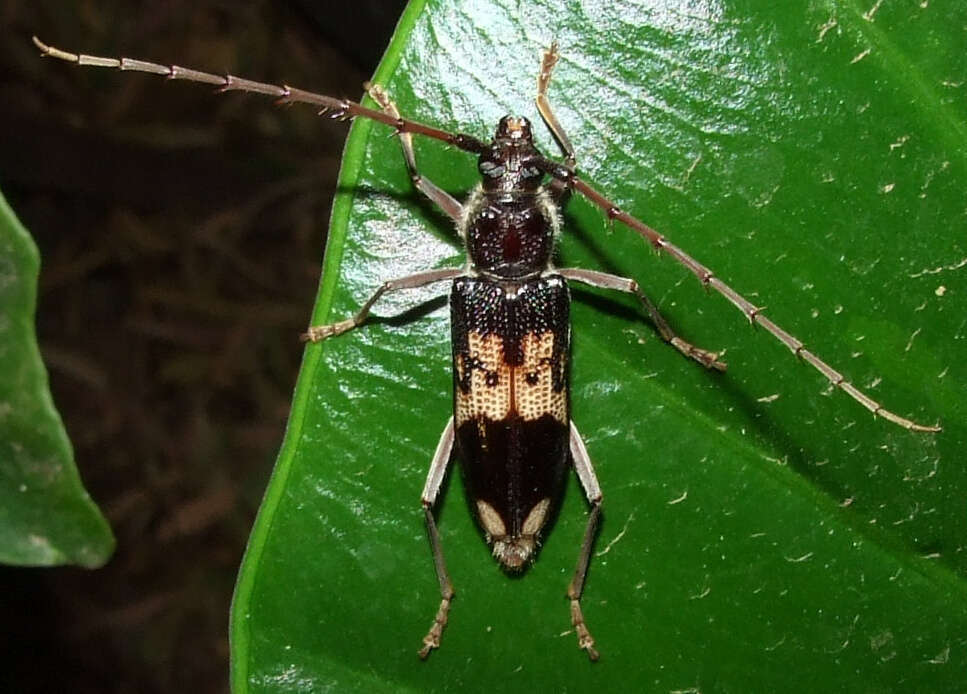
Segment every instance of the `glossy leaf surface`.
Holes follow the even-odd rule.
[[[377,75],[409,117],[486,138],[505,112],[529,116],[545,152],[557,154],[532,105],[541,49],[556,38],[563,50],[550,95],[588,181],[695,256],[877,399],[901,414],[946,427],[940,435],[913,434],[872,417],[761,330],[753,330],[721,296],[705,294],[692,276],[579,198],[568,203],[560,265],[588,267],[636,278],[685,337],[706,348],[726,350],[727,374],[710,374],[661,343],[632,301],[603,292],[574,288],[573,415],[583,433],[605,494],[605,512],[583,604],[603,659],[594,666],[576,648],[564,597],[586,520],[586,505],[574,480],[537,563],[519,580],[501,575],[472,521],[457,473],[437,513],[457,594],[441,650],[421,664],[415,654],[439,600],[418,500],[426,469],[451,406],[447,308],[433,288],[385,298],[368,327],[308,348],[285,443],[252,538],[236,595],[233,629],[235,691],[651,691],[957,691],[967,659],[964,384],[965,250],[963,188],[967,139],[963,101],[966,59],[960,45],[965,9],[914,4],[716,3],[519,3],[438,1],[411,4]],[[385,279],[464,262],[451,224],[413,191],[388,129],[359,121],[350,134],[314,324],[345,318]],[[422,173],[456,195],[476,181],[472,157],[422,140],[417,151]]]
[[[0,563],[42,566],[70,563],[92,568],[103,564],[113,551],[114,541],[108,524],[84,489],[75,466],[69,440],[50,395],[46,372],[37,347],[34,326],[39,259],[36,245],[0,195],[0,365]]]

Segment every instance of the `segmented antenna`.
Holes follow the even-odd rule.
[[[805,347],[804,343],[765,316],[761,307],[757,307],[721,280],[708,268],[671,242],[663,235],[618,207],[615,203],[577,176],[573,167],[574,151],[551,109],[545,94],[558,55],[555,43],[545,55],[538,81],[538,109],[568,158],[564,165],[541,156],[533,163],[562,184],[579,192],[606,214],[609,220],[618,220],[640,235],[656,248],[664,251],[698,278],[704,287],[714,289],[742,312],[750,323],[760,325],[799,358],[819,371],[832,386],[844,392],[873,414],[908,430],[922,432],[940,432],[940,425],[922,425],[886,409],[846,379],[843,375]],[[128,58],[113,58],[71,53],[45,44],[35,36],[33,41],[43,55],[84,66],[103,67],[154,74],[175,80],[183,80],[213,85],[220,91],[241,91],[273,96],[278,104],[303,103],[318,107],[320,115],[327,113],[336,119],[367,118],[394,128],[398,134],[411,133],[436,139],[465,151],[479,154],[488,148],[489,144],[467,134],[449,132],[401,117],[396,114],[368,108],[350,100],[336,98],[295,88],[252,81],[228,74],[218,75],[173,65],[165,65]]]
[[[173,80],[182,80],[212,85],[220,92],[236,91],[261,94],[275,98],[277,104],[303,103],[319,107],[318,115],[328,114],[333,118],[344,120],[359,117],[367,118],[393,127],[399,133],[413,133],[439,140],[463,150],[478,153],[487,145],[470,135],[452,133],[404,118],[397,118],[378,110],[368,108],[348,99],[340,99],[299,89],[286,85],[276,85],[249,80],[229,74],[219,75],[174,65],[164,65],[141,60],[122,57],[114,58],[71,53],[44,43],[34,35],[33,42],[45,57],[50,57],[83,66],[112,68],[124,71],[140,72],[158,75]]]

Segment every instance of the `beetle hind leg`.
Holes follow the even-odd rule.
[[[574,576],[568,588],[567,595],[570,601],[570,612],[572,624],[577,635],[580,648],[587,651],[589,658],[593,661],[598,660],[599,654],[595,647],[595,642],[585,622],[580,602],[590,561],[592,548],[601,511],[602,494],[584,443],[572,420],[570,427],[570,449],[574,467],[591,508]]]
[[[434,648],[439,648],[442,633],[447,624],[450,605],[455,593],[444,560],[440,537],[433,514],[433,507],[448,468],[454,441],[454,422],[452,416],[445,426],[430,466],[421,500],[423,505],[428,534],[432,550],[434,565],[440,587],[441,601],[433,621],[423,641],[423,646],[419,652],[420,659],[426,659]]]
[[[455,594],[446,569],[440,545],[440,539],[431,508],[424,505],[427,526],[433,550],[434,562],[437,571],[441,592],[441,601],[429,630],[423,640],[423,645],[418,654],[421,659],[425,660],[434,648],[439,648],[442,633],[447,624],[450,606]]]

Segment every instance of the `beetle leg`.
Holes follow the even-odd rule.
[[[651,227],[621,209],[613,202],[576,175],[573,169],[548,159],[532,159],[532,164],[580,193],[591,203],[605,212],[609,221],[618,220],[640,235],[656,249],[666,253],[682,266],[694,274],[704,287],[716,291],[742,312],[750,324],[761,326],[802,361],[807,363],[823,375],[832,387],[840,389],[871,413],[906,429],[919,432],[934,433],[942,430],[942,426],[920,424],[888,410],[878,402],[855,386],[846,376],[835,369],[806,347],[804,343],[771,320],[763,312],[764,308],[755,305],[715,275],[712,271]]]
[[[449,465],[454,439],[454,424],[452,416],[446,424],[430,466],[422,496],[422,501],[433,557],[434,564],[440,587],[441,601],[433,622],[423,641],[423,646],[419,652],[420,659],[426,659],[433,648],[438,648],[443,630],[447,623],[450,604],[455,594],[450,579],[443,556],[440,537],[433,514],[433,507]]]
[[[546,94],[550,82],[553,69],[559,58],[558,46],[555,41],[544,53],[538,78],[536,105],[541,117],[565,156],[565,165],[573,170],[576,165],[576,156],[574,148],[561,125],[552,110]],[[554,179],[546,185],[559,204],[568,190],[568,183],[559,179]]]
[[[568,279],[599,288],[619,291],[635,295],[643,305],[663,340],[670,344],[685,356],[695,360],[707,368],[725,372],[726,364],[718,360],[718,354],[695,346],[681,339],[673,330],[654,304],[640,289],[638,283],[634,280],[592,270],[569,268],[554,271]]]
[[[455,222],[459,221],[462,213],[462,204],[427,178],[422,177],[417,168],[412,141],[412,133],[398,130],[397,134],[399,138],[409,175],[415,187],[434,203]],[[384,112],[399,120],[400,114],[396,105],[381,86],[367,82],[364,86],[370,95],[381,107]]]
[[[361,325],[367,318],[372,307],[379,298],[385,293],[405,289],[418,288],[432,283],[454,279],[466,273],[463,269],[453,268],[445,268],[416,273],[408,276],[384,282],[365,303],[354,317],[349,319],[330,324],[309,327],[307,331],[300,336],[303,341],[319,342],[329,337],[341,334]]]
[[[590,660],[598,660],[599,654],[594,647],[595,643],[586,625],[580,603],[591,556],[591,552],[601,511],[602,494],[589,456],[583,441],[573,421],[570,424],[570,449],[574,467],[591,508],[574,576],[569,586],[567,593],[570,603],[571,620],[579,641],[579,647],[587,651]]]

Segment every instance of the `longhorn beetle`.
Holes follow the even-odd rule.
[[[558,55],[556,43],[544,52],[537,83],[536,108],[564,154],[563,164],[543,156],[535,147],[529,120],[513,115],[502,117],[490,142],[466,134],[449,132],[402,117],[388,95],[376,84],[366,89],[382,110],[298,89],[141,61],[72,54],[32,39],[43,55],[82,65],[114,68],[215,85],[219,90],[252,92],[274,97],[279,104],[307,103],[337,119],[369,118],[395,129],[413,185],[454,221],[468,253],[466,267],[430,270],[383,282],[353,317],[336,323],[309,327],[302,339],[316,343],[364,324],[374,303],[386,293],[450,281],[454,408],[437,445],[422,494],[422,503],[442,600],[419,653],[423,659],[440,644],[454,592],[445,564],[433,509],[455,447],[477,517],[498,563],[509,572],[522,572],[535,557],[544,527],[559,502],[565,472],[570,459],[591,507],[575,571],[567,592],[572,623],[580,645],[593,661],[599,657],[579,605],[603,497],[581,435],[569,416],[569,281],[635,295],[664,341],[710,370],[726,370],[717,354],[691,345],[678,336],[633,280],[587,269],[556,269],[552,262],[555,239],[561,231],[560,206],[567,193],[576,190],[604,212],[609,220],[618,220],[691,271],[705,287],[717,291],[741,311],[749,322],[760,326],[870,412],[904,428],[920,432],[939,432],[941,427],[918,424],[883,408],[696,260],[647,225],[625,212],[576,174],[576,153],[550,106],[546,94]],[[419,174],[412,143],[413,133],[435,139],[477,156],[481,181],[463,204]]]

